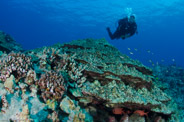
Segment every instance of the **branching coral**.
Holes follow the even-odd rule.
[[[6,94],[5,94],[4,95],[3,94],[1,99],[2,103],[2,108],[1,110],[4,114],[7,108],[8,108],[9,104],[6,98]]]
[[[64,85],[64,80],[62,75],[56,72],[51,71],[41,75],[41,77],[37,82],[36,84],[39,86],[39,91],[41,92],[41,96],[45,102],[49,99],[61,100],[61,99],[63,95],[66,90],[65,86]]]
[[[8,77],[10,77],[11,74],[14,75],[16,82],[18,82],[21,78],[25,78],[26,74],[31,67],[32,63],[31,61],[31,57],[24,55],[26,54],[18,53],[11,53],[9,54],[8,55],[8,56],[1,58],[0,61],[1,65],[0,66],[0,80],[5,82]]]

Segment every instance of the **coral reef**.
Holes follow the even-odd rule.
[[[172,117],[175,107],[171,101],[171,97],[165,93],[154,83],[156,78],[155,78],[151,69],[145,66],[138,61],[133,60],[127,56],[120,53],[117,49],[112,46],[104,39],[87,39],[83,40],[77,40],[64,44],[59,44],[49,47],[45,47],[20,53],[16,53],[12,52],[8,54],[2,54],[0,57],[0,90],[2,91],[0,94],[0,117],[2,120],[23,121],[63,121],[85,122],[98,121],[102,122],[109,121],[150,121],[161,120],[166,121],[174,118],[177,122],[177,118]],[[9,112],[9,111],[11,111],[11,117]],[[17,106],[19,100],[19,106]]]
[[[181,67],[174,65],[168,65],[170,66],[162,65],[157,65],[157,66],[153,68],[154,75],[156,76],[155,84],[166,93],[171,96],[173,101],[178,104],[178,110],[176,109],[177,112],[176,113],[178,117],[182,118],[181,122],[182,121],[184,121],[184,103],[183,105],[184,97],[183,93],[184,91],[184,69]]]
[[[8,53],[12,51],[17,52],[23,51],[22,47],[17,43],[15,42],[13,38],[9,35],[1,31],[0,32],[0,51],[4,52],[4,51]]]

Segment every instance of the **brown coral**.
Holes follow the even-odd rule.
[[[40,89],[39,89],[41,93],[41,96],[43,99],[45,103],[48,99],[62,100],[61,99],[63,95],[65,90],[66,90],[64,86],[64,80],[61,74],[51,71],[52,72],[46,72],[46,73],[41,75],[41,78],[37,81],[36,85],[37,83],[38,85]]]
[[[6,81],[7,78],[10,77],[11,74],[13,74],[15,78],[16,82],[18,82],[21,78],[25,78],[26,74],[30,68],[32,64],[31,59],[31,57],[24,55],[26,54],[20,53],[11,53],[6,56],[2,58],[1,57],[0,64],[1,62],[0,69],[0,80],[2,81]]]

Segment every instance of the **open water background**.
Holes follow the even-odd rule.
[[[0,0],[0,30],[1,30],[11,35],[16,41],[22,45],[24,49],[32,49],[44,46],[52,45],[59,42],[60,43],[68,42],[72,40],[91,38],[104,38],[108,40],[108,42],[118,48],[121,52],[130,56],[131,58],[140,60],[143,64],[151,66],[153,64],[175,64],[184,67],[184,0],[155,0],[153,1],[143,0],[76,0]],[[136,14],[136,19],[138,26],[138,35],[134,35],[133,37],[123,40],[110,40],[106,31],[106,27],[109,26],[113,32],[117,26],[117,20],[123,17],[131,13]]]

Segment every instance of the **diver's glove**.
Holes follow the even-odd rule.
[[[110,31],[110,28],[108,27],[105,29],[108,31]]]

